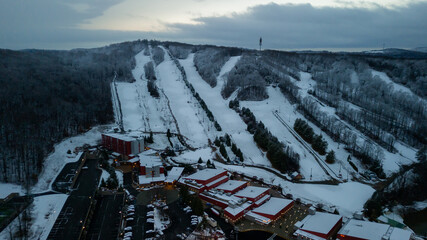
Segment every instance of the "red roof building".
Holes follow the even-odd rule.
[[[141,153],[144,149],[144,139],[140,137],[135,137],[122,134],[112,133],[104,133],[106,134],[102,134],[102,145],[106,148],[112,151],[128,156],[128,155]]]
[[[277,220],[277,219],[283,215],[293,207],[294,203],[294,201],[282,198],[272,197],[269,200],[260,206],[252,210],[253,213],[257,214],[270,219],[273,221]]]
[[[342,228],[338,233],[337,239],[342,240],[381,240],[385,239],[390,240],[408,240],[412,239],[412,232],[402,229],[396,228],[386,224],[382,224],[374,222],[365,221],[353,219],[350,219]]]
[[[265,196],[269,194],[269,188],[259,187],[253,186],[249,186],[236,193],[235,192],[235,196],[242,198],[245,198],[250,201],[255,202],[256,202]]]
[[[302,220],[297,222],[295,225],[296,229],[295,235],[300,239],[305,239],[326,240],[333,239],[342,225],[342,217],[338,215],[320,212],[315,212],[315,215],[309,215]]]
[[[249,182],[243,181],[234,180],[230,180],[216,187],[216,189],[220,190],[224,192],[233,194],[247,187],[248,183]]]
[[[204,169],[186,177],[183,177],[180,183],[188,186],[190,189],[199,193],[216,187],[228,181],[228,177],[227,172],[226,170],[216,169]]]

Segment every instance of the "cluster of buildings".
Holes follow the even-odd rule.
[[[235,222],[244,217],[256,222],[263,224],[268,224],[276,220],[293,207],[294,201],[282,198],[272,197],[269,188],[253,186],[249,186],[249,183],[245,181],[230,180],[227,170],[217,169],[205,169],[180,179],[178,184],[186,185],[191,190],[197,193],[201,199],[219,209],[223,211],[224,217],[231,222]]]
[[[143,187],[155,184],[171,184],[178,183],[186,186],[208,204],[223,212],[224,217],[230,222],[234,223],[243,218],[262,224],[267,225],[280,218],[294,206],[293,200],[270,196],[270,189],[265,187],[252,186],[246,181],[230,180],[228,171],[221,169],[203,169],[189,176],[181,177],[184,167],[173,167],[168,173],[156,152],[152,150],[144,151],[144,142],[143,138],[112,133],[102,135],[102,142],[103,146],[125,157],[137,173],[139,185]],[[308,216],[294,224],[294,236],[300,240],[327,240],[331,239],[348,240],[410,240],[414,238],[412,232],[384,224],[353,219],[344,222],[343,217],[339,215],[322,212],[318,212],[311,206]]]
[[[349,219],[343,224],[343,219],[341,216],[333,214],[320,212],[316,212],[314,208],[309,209],[310,214],[302,220],[294,224],[294,236],[301,240],[327,240],[331,239],[346,240],[412,240],[414,236],[412,232],[385,224],[354,219]]]
[[[173,167],[168,173],[156,151],[148,149],[148,151],[144,146],[144,141],[143,137],[126,134],[110,133],[104,133],[102,136],[102,145],[106,148],[113,151],[113,155],[121,156],[123,160],[126,160],[125,164],[131,164],[135,172],[137,177],[136,181],[140,187],[144,187],[154,185],[167,183],[169,184],[173,184],[178,180],[182,173],[184,168],[180,167]]]

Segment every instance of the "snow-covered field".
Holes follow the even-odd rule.
[[[265,155],[256,145],[251,134],[246,131],[247,126],[236,112],[228,107],[228,101],[223,99],[220,93],[224,82],[224,75],[232,69],[240,57],[231,57],[222,68],[219,75],[217,85],[215,88],[211,88],[200,76],[196,70],[193,62],[194,54],[190,54],[188,58],[180,61],[186,72],[188,80],[193,86],[202,99],[205,101],[210,111],[211,111],[222,128],[224,133],[228,133],[236,144],[238,148],[240,148],[244,156],[245,160],[249,163],[271,166],[271,165]]]
[[[29,209],[30,209],[32,218],[29,237],[28,239],[38,239],[43,240],[47,238],[63,206],[69,195],[63,194],[53,194],[51,195],[40,196],[34,198],[34,202],[30,205]],[[9,239],[9,229],[15,232],[19,225],[18,218],[14,218],[16,219],[7,227],[0,233],[0,239]]]
[[[73,152],[76,147],[80,147],[84,145],[84,144],[95,145],[100,141],[103,130],[112,127],[108,125],[105,126],[98,126],[93,128],[89,131],[83,134],[68,138],[59,143],[54,146],[54,150],[45,160],[43,164],[43,169],[39,176],[37,184],[33,187],[32,192],[34,193],[46,191],[51,189],[50,186],[53,182],[56,177],[61,171],[63,167],[66,163],[73,162],[77,161],[80,157],[81,153],[77,154],[67,154],[68,149]]]
[[[192,146],[197,147],[206,146],[208,142],[208,137],[207,128],[204,127],[202,120],[206,124],[210,124],[210,122],[205,116],[204,112],[200,109],[198,104],[190,92],[186,87],[185,84],[181,78],[181,73],[173,61],[168,54],[165,54],[165,60],[156,67],[156,71],[159,85],[169,100],[172,111],[178,123],[181,134],[189,138]],[[215,131],[212,127],[208,130]],[[162,49],[166,52],[166,49]]]

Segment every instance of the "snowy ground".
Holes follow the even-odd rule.
[[[179,70],[168,54],[165,54],[165,60],[156,67],[156,71],[158,79],[157,82],[164,93],[168,97],[172,111],[178,123],[181,134],[190,139],[190,145],[196,147],[207,146],[209,131],[216,132],[212,127],[207,126],[212,124],[206,117],[204,111],[199,106],[197,102],[193,97],[190,91],[186,87],[181,77],[181,74]],[[162,49],[166,52],[166,49]]]
[[[31,223],[30,234],[28,239],[38,239],[43,240],[47,238],[63,206],[69,195],[61,194],[54,194],[52,195],[48,195],[36,197],[35,196],[33,204],[30,206],[32,219]],[[18,218],[14,218],[16,219],[7,227],[0,233],[0,239],[9,239],[9,227],[15,232],[18,227]]]
[[[83,146],[84,144],[95,145],[100,141],[101,137],[101,133],[106,129],[112,127],[107,125],[108,126],[98,126],[93,128],[89,131],[83,134],[68,138],[59,143],[54,146],[54,150],[45,160],[43,164],[43,169],[39,176],[39,180],[32,190],[33,193],[42,192],[51,189],[50,185],[51,185],[56,177],[61,171],[65,164],[69,162],[74,162],[78,160],[80,156],[79,154],[67,154],[68,149],[72,151],[77,147]]]
[[[0,199],[3,199],[9,195],[9,194],[14,193],[19,193],[19,195],[23,195],[25,194],[25,190],[22,187],[22,186],[10,183],[0,183]]]
[[[220,93],[224,82],[225,74],[229,72],[234,66],[240,57],[231,57],[222,68],[215,88],[211,88],[200,76],[196,70],[193,62],[194,54],[190,54],[188,58],[180,61],[186,72],[188,80],[206,103],[210,111],[211,111],[222,128],[224,133],[228,133],[236,144],[238,148],[240,148],[247,163],[256,164],[271,166],[271,165],[265,155],[256,145],[251,134],[246,131],[247,126],[236,112],[228,107],[228,100],[223,99]]]
[[[390,85],[393,87],[394,91],[399,91],[413,95],[412,91],[408,88],[402,85],[396,83],[389,78],[386,73],[373,70],[372,71],[372,75],[373,77],[377,76],[382,80],[389,85]]]

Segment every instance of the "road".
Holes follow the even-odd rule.
[[[85,164],[89,168],[81,171],[76,183],[76,189],[71,192],[70,196],[65,203],[47,239],[70,240],[74,240],[79,238],[84,223],[92,200],[100,179],[101,171],[97,167],[97,160],[92,160],[88,159]]]
[[[321,168],[322,168],[326,175],[330,176],[333,179],[337,181],[341,182],[339,175],[335,173],[319,155],[312,148],[298,133],[296,133],[294,129],[290,127],[276,111],[273,111],[273,115],[278,119],[281,124],[285,126],[288,130],[302,145],[314,158]]]

